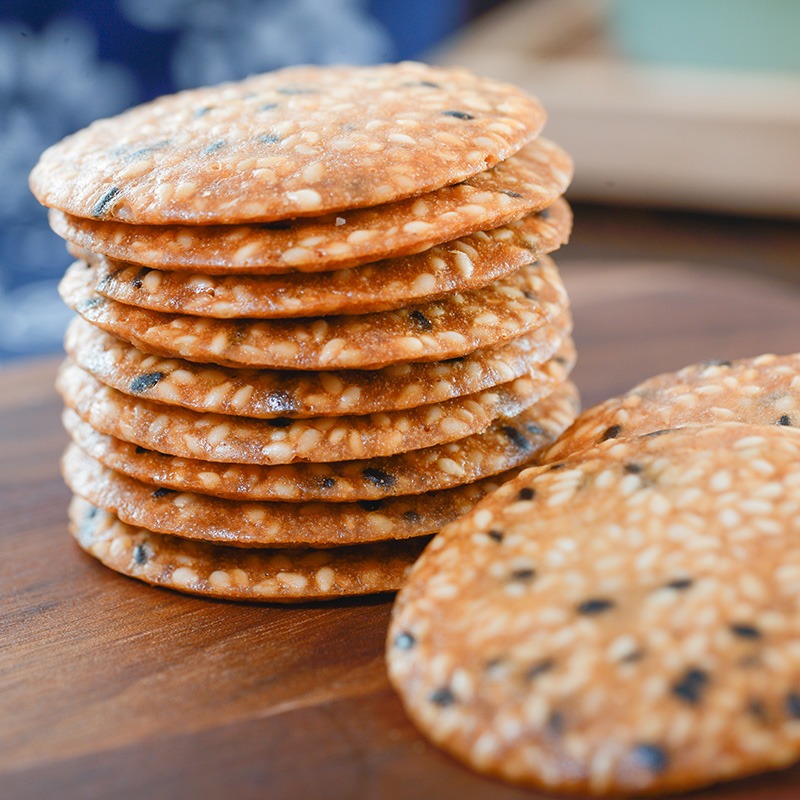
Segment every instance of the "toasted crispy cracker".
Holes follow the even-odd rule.
[[[528,469],[439,534],[417,564],[394,609],[388,647],[390,677],[416,724],[436,743],[481,772],[549,790],[629,796],[681,790],[788,765],[800,757],[800,632],[797,625],[800,572],[800,434],[795,429],[728,423],[605,442],[555,465]]]
[[[263,224],[237,225],[196,225],[148,226],[76,217],[51,209],[50,224],[60,236],[87,250],[155,268],[217,274],[281,273],[297,270],[311,272],[341,269],[384,259],[419,252],[431,246],[480,231],[507,225],[533,212],[538,212],[543,234],[552,237],[545,224],[552,214],[558,222],[564,208],[554,200],[566,190],[572,175],[572,163],[568,155],[552,142],[538,138],[509,159],[460,183],[418,197],[370,208],[346,210],[338,213]]]
[[[408,570],[429,539],[424,537],[398,542],[380,542],[333,549],[245,549],[163,535],[125,524],[112,514],[97,508],[81,498],[73,497],[70,507],[71,532],[81,547],[111,569],[150,584],[201,596],[232,600],[283,602],[298,602],[395,591],[401,586]]]
[[[407,62],[369,67],[293,67],[218,86],[191,90],[154,100],[110,119],[100,120],[46,150],[30,175],[31,190],[40,202],[80,217],[108,219],[140,224],[201,224],[286,219],[390,202],[452,184],[483,171],[514,153],[541,130],[546,117],[539,103],[515,87],[460,71]]]

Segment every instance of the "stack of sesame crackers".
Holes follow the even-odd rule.
[[[73,533],[81,546],[113,569],[148,582],[198,594],[236,599],[297,600],[396,590],[429,538],[553,442],[577,414],[577,393],[568,378],[574,359],[567,295],[549,254],[568,239],[572,215],[562,197],[571,176],[571,160],[558,146],[538,136],[546,117],[537,101],[512,87],[455,70],[405,63],[375,67],[291,68],[235,83],[168,96],[91,126],[47,150],[31,175],[31,187],[76,259],[61,284],[62,297],[78,314],[66,334],[67,359],[57,380],[72,442],[63,459],[64,476],[75,495],[70,511]]]

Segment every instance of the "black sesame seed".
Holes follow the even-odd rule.
[[[672,687],[672,692],[677,698],[690,704],[694,705],[700,702],[701,696],[709,681],[708,675],[705,671],[695,668],[689,668]]]
[[[157,499],[176,493],[176,490],[171,489],[164,487],[160,487],[152,492],[152,497]]]
[[[634,463],[629,463],[624,465],[624,469],[626,473],[633,474],[638,474],[642,472],[644,468],[642,465]]]
[[[99,512],[99,508],[95,506],[90,506],[87,511],[85,515],[87,519],[93,519]]]
[[[209,155],[214,153],[225,147],[226,143],[226,139],[222,139],[211,143],[204,148],[201,152],[204,155]]]
[[[732,362],[728,360],[712,359],[703,362],[703,367],[732,367]]]
[[[372,512],[378,510],[382,507],[384,500],[362,500],[358,502],[358,506],[364,510],[368,512]]]
[[[138,454],[142,454],[148,452],[146,448],[137,445],[135,449],[135,453]]]
[[[442,112],[442,114],[448,116],[456,118],[462,120],[472,120],[476,117],[470,113],[456,110],[448,110]]]
[[[393,476],[379,469],[370,467],[362,470],[362,474],[365,479],[376,487],[383,488],[390,488],[396,484],[397,479]]]
[[[293,424],[293,420],[287,417],[279,416],[280,417],[271,418],[266,420],[267,424],[274,428],[281,429],[285,429]]]
[[[82,305],[79,307],[83,310],[88,310],[96,307],[101,305],[105,302],[105,298],[101,297],[93,297],[80,304]]]
[[[422,520],[418,512],[411,510],[402,513],[402,519],[407,523],[412,524],[417,524]]]
[[[272,134],[265,134],[258,137],[258,139],[261,143],[268,144],[276,144],[280,142],[280,138],[276,135]]]
[[[523,290],[523,296],[527,299],[531,300],[535,300],[538,298],[537,297],[536,293],[530,290]]]
[[[761,638],[761,632],[754,626],[746,624],[737,624],[739,623],[730,625],[730,628],[733,634],[744,639],[757,639]]]
[[[487,531],[487,536],[494,541],[498,543],[502,541],[504,536],[503,532],[495,529]]]
[[[620,658],[620,663],[635,663],[643,659],[646,651],[639,649],[630,652]]]
[[[141,288],[143,284],[143,278],[153,270],[147,267],[142,267],[130,281],[131,285],[135,288]]]
[[[420,80],[422,81],[410,82],[404,85],[411,86],[415,86],[433,88],[441,88],[440,84],[430,81]]]
[[[535,490],[530,487],[524,487],[518,492],[517,499],[520,501],[528,501],[533,499],[535,495]]]
[[[194,112],[194,116],[197,118],[204,116],[215,108],[212,106],[206,106],[199,108]]]
[[[562,734],[565,728],[565,719],[563,713],[556,711],[552,711],[549,716],[546,724],[549,731],[552,735],[559,736]]]
[[[145,547],[143,544],[139,544],[134,547],[133,552],[133,557],[135,564],[142,565],[146,563],[148,559],[148,555]]]
[[[622,429],[620,425],[616,424],[611,426],[606,429],[599,440],[601,442],[611,439],[616,438],[620,433]]]
[[[322,477],[319,482],[322,489],[330,489],[334,487],[337,481],[332,477]]]
[[[487,672],[493,672],[504,664],[504,659],[501,657],[495,657],[486,661],[484,665],[484,670]]]
[[[554,464],[553,464],[548,467],[548,471],[558,471],[563,470],[566,466],[566,464],[562,462],[558,462]]]
[[[779,419],[777,423],[780,426],[791,426],[792,424],[791,418],[787,415],[782,415]]]
[[[156,151],[163,149],[171,144],[171,140],[167,139],[165,140],[161,140],[129,152],[123,154],[123,161],[126,163],[149,156]]]
[[[433,326],[432,322],[421,312],[415,309],[410,312],[409,316],[413,323],[422,331],[428,331],[432,330]]]
[[[551,213],[550,209],[546,208],[538,212],[538,216],[542,219],[549,219],[551,215]]]
[[[530,667],[525,674],[525,678],[528,680],[532,680],[553,669],[555,665],[554,659],[549,658],[538,662]]]
[[[677,590],[684,590],[690,588],[694,582],[692,578],[678,578],[666,584],[665,587]]]
[[[276,89],[277,93],[284,95],[301,95],[316,94],[319,92],[315,89],[304,87],[280,87]]]
[[[509,190],[500,190],[500,193],[509,196],[513,198],[520,198],[524,196],[520,193],[515,191]]]
[[[766,707],[762,700],[754,698],[747,703],[747,710],[750,715],[760,721],[765,721],[767,716]]]
[[[513,581],[526,582],[531,581],[535,576],[535,570],[532,568],[521,568],[510,571],[509,579]]]
[[[593,598],[582,602],[578,605],[577,610],[579,614],[588,615],[595,615],[609,610],[615,606],[615,604],[612,600],[604,598]]]
[[[631,754],[636,762],[641,765],[644,769],[654,773],[660,773],[665,771],[669,765],[669,758],[667,753],[664,748],[659,745],[650,743],[643,743],[637,745],[632,749]]]
[[[532,448],[531,444],[519,430],[512,426],[503,426],[502,431],[510,440],[515,446],[524,452],[530,451]]]
[[[456,698],[450,687],[442,687],[432,692],[429,697],[429,701],[443,708],[448,707],[456,703]]]
[[[415,637],[410,633],[406,631],[403,631],[396,636],[393,643],[395,648],[401,650],[409,650],[413,648],[416,643]]]
[[[786,714],[794,719],[800,719],[800,694],[793,692],[791,692],[786,695],[785,704]]]
[[[100,217],[107,211],[115,197],[120,193],[119,187],[113,186],[104,193],[95,204],[90,213],[92,217]]]
[[[129,390],[134,393],[140,393],[148,390],[155,386],[164,377],[164,373],[156,370],[155,372],[145,373],[138,376],[132,380],[129,386]]]
[[[274,103],[268,103],[264,104],[259,107],[259,110],[264,111],[272,110],[276,108],[279,104],[272,102]]]
[[[546,433],[545,429],[538,425],[534,423],[526,423],[524,427],[527,432],[532,435],[537,436],[545,435]]]

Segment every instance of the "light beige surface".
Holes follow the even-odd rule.
[[[800,214],[800,159],[796,158],[800,136],[800,74],[732,72],[635,64],[622,60],[611,47],[605,25],[609,0],[518,0],[489,15],[432,55],[435,60],[447,64],[462,64],[481,73],[507,80],[537,93],[550,113],[546,134],[558,140],[573,156],[578,167],[570,198],[630,202],[763,214]]]

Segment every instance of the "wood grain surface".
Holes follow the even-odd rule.
[[[82,553],[67,535],[65,512],[69,494],[58,475],[58,457],[67,440],[59,424],[60,404],[52,388],[56,359],[11,365],[0,374],[0,798],[263,798],[534,798],[542,796],[477,777],[425,743],[408,722],[386,679],[382,650],[392,597],[290,607],[206,601],[152,588],[113,573]],[[800,350],[800,240],[792,226],[631,212],[622,226],[619,214],[588,208],[577,214],[575,239],[559,261],[573,302],[579,363],[574,376],[588,406],[651,375],[699,360]],[[724,800],[787,800],[800,796],[799,767],[694,793],[691,797]]]

